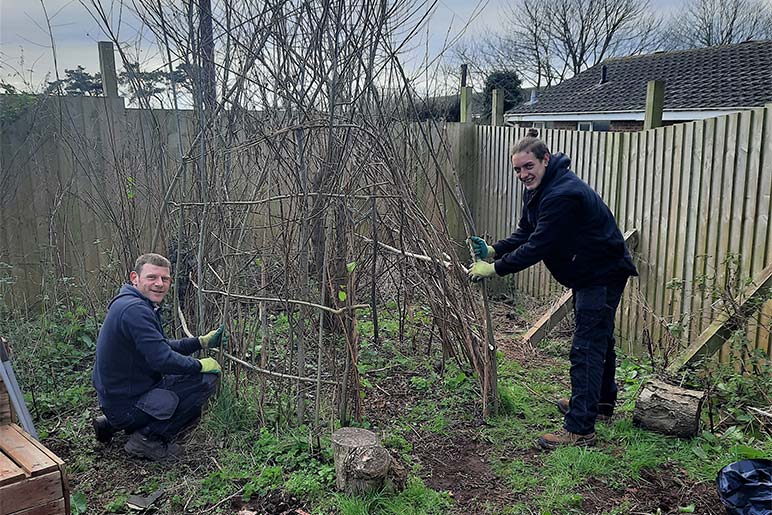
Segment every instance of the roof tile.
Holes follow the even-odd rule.
[[[608,59],[577,75],[542,92],[535,104],[523,104],[508,111],[517,114],[533,113],[639,111],[644,110],[647,84],[648,80],[663,80],[665,84],[664,109],[712,109],[762,106],[772,101],[772,41],[752,41],[733,45],[657,53]],[[607,66],[607,83],[599,84],[602,65]]]

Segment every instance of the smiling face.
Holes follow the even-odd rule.
[[[514,170],[518,178],[525,186],[528,190],[532,190],[538,187],[541,183],[546,172],[550,157],[550,154],[545,154],[544,158],[540,160],[530,151],[525,151],[512,155],[511,160]]]
[[[160,304],[169,290],[171,282],[170,269],[166,267],[158,266],[147,263],[140,268],[140,274],[133,270],[130,274],[130,280],[133,286],[137,288],[142,294],[156,304]]]

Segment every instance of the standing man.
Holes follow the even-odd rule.
[[[215,390],[221,366],[212,358],[196,359],[188,355],[202,349],[215,348],[227,340],[222,326],[202,337],[168,341],[163,331],[160,314],[160,306],[171,285],[171,263],[159,254],[144,254],[138,258],[130,275],[130,284],[125,284],[109,305],[106,317],[98,336],[93,381],[104,416],[97,417],[93,422],[97,440],[108,443],[116,430],[124,430],[131,435],[124,448],[128,454],[156,461],[178,456],[181,448],[171,440],[183,429],[195,424],[200,416],[202,406]]]
[[[526,189],[518,227],[512,235],[490,246],[481,238],[474,236],[470,239],[475,255],[478,259],[469,271],[470,278],[475,282],[487,277],[502,276],[518,272],[542,261],[557,281],[572,289],[576,322],[570,355],[571,399],[559,399],[557,408],[565,415],[563,429],[543,435],[537,441],[542,448],[551,449],[564,445],[590,446],[595,444],[595,422],[598,415],[611,416],[616,401],[614,320],[616,311],[628,277],[638,275],[612,213],[597,193],[570,170],[570,158],[560,153],[552,155],[535,130],[530,130],[527,136],[516,143],[509,152],[515,173]],[[494,258],[493,264],[482,260],[488,257]]]

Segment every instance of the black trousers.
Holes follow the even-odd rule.
[[[132,433],[137,431],[148,437],[165,441],[170,441],[183,429],[196,422],[200,415],[203,406],[216,389],[219,378],[219,374],[195,374],[191,375],[166,375],[157,387],[175,393],[179,400],[176,407],[170,417],[162,420],[151,415],[136,406],[101,408],[112,425],[117,429]]]
[[[617,386],[615,380],[616,358],[614,332],[615,314],[627,281],[626,278],[604,286],[596,286],[573,290],[576,325],[570,355],[571,368],[570,373],[572,391],[569,412],[565,415],[564,424],[565,429],[575,434],[588,434],[594,432],[599,403],[614,405],[617,397]]]

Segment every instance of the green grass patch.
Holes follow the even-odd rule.
[[[336,497],[337,507],[342,515],[438,515],[445,514],[452,507],[452,500],[447,493],[439,493],[425,486],[421,479],[413,477],[408,480],[405,490],[397,494],[391,495],[381,493],[358,497],[340,495]]]

